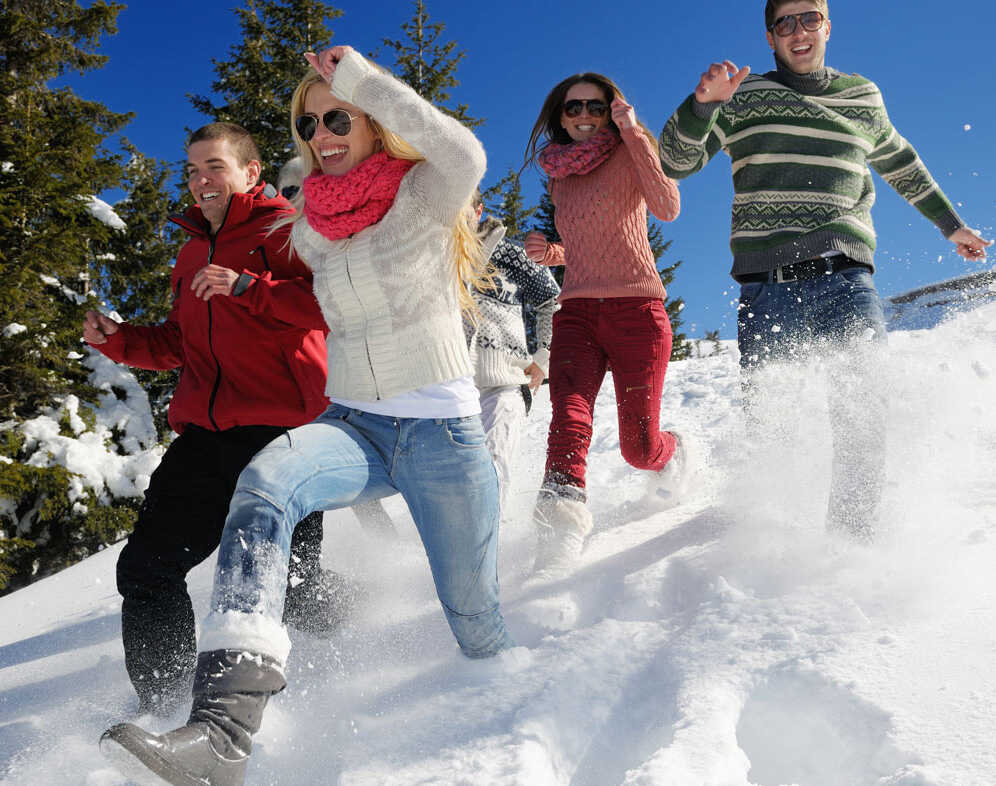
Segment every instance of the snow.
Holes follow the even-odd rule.
[[[746,471],[736,347],[725,341],[722,354],[671,364],[663,400],[663,417],[698,443],[706,466],[684,504],[661,512],[639,501],[644,482],[620,457],[611,381],[598,398],[588,480],[596,528],[576,571],[559,581],[529,581],[532,546],[528,513],[542,469],[550,407],[545,390],[539,395],[523,441],[518,494],[502,530],[503,609],[519,646],[490,661],[472,662],[460,657],[434,595],[424,556],[401,499],[384,502],[400,528],[397,542],[365,532],[349,510],[326,514],[325,565],[359,578],[368,592],[353,619],[326,642],[292,631],[287,690],[270,701],[249,767],[249,784],[375,786],[466,784],[549,786],[992,786],[996,769],[996,584],[991,577],[996,554],[996,422],[991,415],[996,367],[996,301],[976,298],[939,320],[932,311],[919,328],[894,329],[880,373],[889,392],[888,477],[879,536],[869,547],[827,536],[823,524],[830,456],[821,364],[806,366],[786,382],[785,424],[797,437],[776,456]],[[119,544],[0,600],[0,785],[124,786],[127,782],[100,757],[96,743],[103,729],[133,713],[134,699],[124,671],[114,573]],[[198,619],[203,619],[210,594],[212,558],[189,576]],[[141,722],[164,731],[186,720],[180,711],[170,720]],[[96,366],[97,379],[110,385],[112,369]]]
[[[94,196],[90,196],[86,201],[87,209],[93,216],[106,225],[115,230],[124,230],[128,227],[123,220],[117,215],[112,206],[98,197]]]
[[[19,323],[13,322],[4,327],[2,331],[3,338],[9,338],[26,332],[28,328],[24,325]]]

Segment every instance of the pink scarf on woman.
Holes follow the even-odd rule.
[[[609,158],[621,141],[620,137],[610,127],[605,127],[586,140],[564,144],[550,143],[541,150],[538,157],[539,164],[548,176],[555,179],[565,178],[572,175],[581,175],[589,173]]]
[[[370,156],[344,175],[313,174],[303,179],[302,188],[305,200],[304,213],[310,226],[329,240],[342,239],[380,221],[392,206],[402,178],[417,162],[393,158],[381,151]]]

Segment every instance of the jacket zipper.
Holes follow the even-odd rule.
[[[348,281],[354,295],[363,310],[364,316],[364,324],[368,325],[369,321],[367,317],[366,311],[353,283],[350,271],[348,249],[353,239],[349,238],[346,242],[343,250],[346,256],[346,260],[345,267]],[[379,389],[374,371],[371,357],[367,332],[365,327],[364,334],[364,345],[370,371],[373,380],[375,392],[375,400],[381,400]]]
[[[222,375],[221,366],[213,345],[213,316],[212,303],[209,298],[207,305],[208,313],[208,329],[209,347],[217,368],[216,379],[209,400],[208,416],[216,431],[221,430],[215,419],[214,412],[216,399],[221,383]],[[224,227],[231,205],[231,199],[226,208],[226,212],[217,232],[213,235],[209,234],[210,240],[207,264],[212,264],[215,249],[216,239]]]

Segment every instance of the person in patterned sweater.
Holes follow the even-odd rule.
[[[552,413],[544,477],[534,512],[538,541],[535,570],[545,575],[560,573],[574,565],[593,526],[586,495],[586,463],[592,432],[595,399],[611,363],[618,415],[620,450],[630,466],[650,471],[651,492],[665,491],[672,500],[680,495],[688,442],[659,427],[662,385],[671,353],[672,333],[664,302],[666,295],[647,237],[648,210],[661,220],[672,221],[679,214],[680,198],[676,184],[661,171],[657,139],[639,123],[618,87],[604,75],[584,72],[564,79],[549,92],[527,143],[527,162],[536,160],[548,177],[557,230],[564,243],[550,243],[541,233],[532,232],[525,238],[525,253],[538,264],[566,266],[558,313],[554,316],[550,369]]]
[[[475,289],[473,295],[479,312],[476,320],[464,319],[464,326],[475,374],[475,383],[480,392],[482,422],[498,476],[502,515],[510,511],[511,487],[523,423],[531,405],[532,393],[540,387],[548,372],[553,318],[560,289],[549,270],[530,260],[521,247],[504,238],[505,228],[496,218],[488,217],[478,227],[486,255],[494,268],[494,288]],[[483,211],[483,198],[478,190],[472,201],[475,225],[480,221]],[[527,336],[531,332],[536,338],[536,351],[530,353]]]
[[[732,212],[732,275],[741,285],[737,334],[749,429],[759,435],[767,430],[760,383],[780,385],[774,374],[760,372],[772,362],[812,357],[815,350],[836,349],[827,363],[835,456],[827,518],[827,527],[865,540],[873,535],[884,475],[884,392],[875,389],[872,371],[880,361],[886,338],[883,310],[873,281],[875,240],[871,211],[875,193],[869,166],[941,231],[967,260],[983,260],[988,243],[967,227],[910,145],[892,126],[877,86],[863,76],[844,74],[825,65],[825,51],[831,28],[827,0],[768,0],[765,9],[766,38],[774,53],[776,68],[758,77],[728,61],[710,64],[695,90],[669,119],[660,136],[662,168],[671,177],[684,178],[697,172],[721,149],[730,155],[735,194]]]

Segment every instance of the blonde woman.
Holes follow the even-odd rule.
[[[102,736],[101,748],[130,772],[150,770],[169,783],[243,784],[251,745],[269,695],[282,690],[290,642],[280,621],[292,528],[307,512],[339,508],[401,492],[422,538],[444,614],[463,653],[472,658],[490,657],[511,645],[498,604],[497,551],[499,510],[497,480],[479,417],[480,405],[461,322],[461,307],[473,307],[466,283],[481,283],[484,264],[479,244],[466,223],[467,204],[485,168],[484,152],[472,133],[348,47],[336,47],[308,58],[315,71],[300,84],[292,102],[293,135],[308,172],[294,201],[298,210],[290,235],[294,249],[314,272],[314,295],[328,328],[330,408],[314,422],[292,430],[263,449],[243,472],[234,495],[219,552],[211,612],[203,626],[192,713],[186,726],[158,736],[127,723],[115,726]]]

